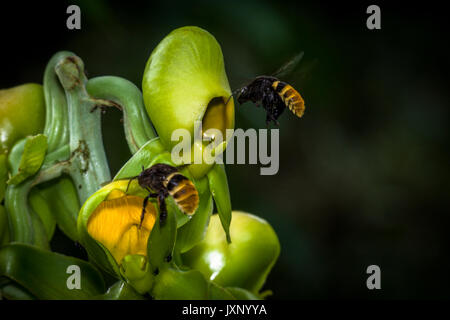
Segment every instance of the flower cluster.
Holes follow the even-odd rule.
[[[0,91],[0,293],[10,299],[145,299],[149,297],[156,299],[257,299],[265,297],[260,291],[280,252],[280,246],[275,232],[267,222],[251,214],[232,210],[224,164],[214,162],[190,163],[190,154],[204,154],[215,129],[221,132],[234,128],[234,103],[225,71],[223,55],[219,44],[210,33],[197,27],[184,27],[175,30],[162,40],[149,57],[144,73],[141,91],[126,79],[109,76],[87,79],[82,59],[70,52],[59,52],[51,58],[44,73],[43,86],[30,84]],[[192,215],[185,215],[172,197],[166,197],[167,217],[161,220],[161,204],[158,199],[148,197],[150,190],[141,186],[134,178],[155,164],[166,164],[177,168],[194,185],[199,197],[198,207]],[[123,111],[125,136],[132,156],[112,178],[101,136],[101,112],[110,107],[116,107]],[[88,255],[88,261],[51,251],[50,243],[56,228],[85,249]],[[205,138],[191,144],[181,166],[172,162],[171,153],[176,143],[172,138],[173,131],[181,128]],[[69,290],[67,269],[76,265],[81,272],[83,286],[78,290]],[[225,150],[228,141],[224,141],[213,155],[218,156]],[[194,124],[201,121],[199,133]],[[214,203],[218,214],[213,214]]]

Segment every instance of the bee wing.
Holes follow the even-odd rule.
[[[294,72],[286,73],[284,77],[278,79],[285,81],[298,90],[302,88],[305,84],[307,80],[312,74],[312,72],[316,67],[318,63],[318,59],[315,59],[302,62],[301,65],[296,68]]]
[[[285,77],[289,74],[293,72],[300,62],[304,55],[304,52],[301,52],[296,55],[290,59],[271,75],[273,76],[280,79]]]

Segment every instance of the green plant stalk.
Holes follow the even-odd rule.
[[[69,52],[59,52],[51,59],[44,78],[45,86],[49,101],[46,105],[49,116],[44,130],[48,135],[48,146],[47,153],[44,163],[36,175],[16,186],[8,186],[6,193],[5,203],[9,218],[11,241],[35,244],[48,249],[48,241],[42,223],[37,215],[30,209],[28,198],[31,188],[43,182],[58,178],[64,173],[68,174],[75,184],[78,195],[78,200],[82,203],[99,188],[102,183],[111,179],[101,136],[101,125],[100,110],[94,108],[97,104],[96,100],[89,97],[85,88],[86,80],[81,59]],[[50,75],[52,68],[59,78],[60,84]],[[66,98],[62,98],[60,94],[65,92]]]
[[[85,87],[87,79],[84,73],[84,66],[82,60],[76,56],[63,58],[57,65],[55,70],[65,91],[69,114],[70,149],[71,155],[69,173],[73,180],[78,191],[80,202],[84,203],[90,195],[94,193],[100,186],[103,183],[111,180],[108,163],[104,149],[102,138],[101,125],[101,114],[99,108],[95,108],[98,103],[88,95]]]
[[[113,106],[117,107],[123,111],[123,120],[126,139],[130,150],[132,154],[136,153],[142,146],[150,140],[157,137],[145,109],[141,92],[133,83],[123,78],[112,76],[103,76],[90,79],[87,83],[86,89],[91,96],[94,97],[105,106]]]
[[[52,177],[57,178],[63,173],[68,173],[75,183],[81,204],[95,191],[99,188],[100,184],[110,179],[109,172],[101,138],[100,115],[98,106],[115,106],[124,111],[124,124],[127,140],[132,154],[149,140],[156,137],[143,105],[142,95],[137,87],[128,80],[117,77],[108,76],[95,78],[88,81],[84,75],[82,61],[70,52],[61,52],[54,55],[48,64],[44,77],[44,89],[46,97],[47,119],[44,131],[48,136],[48,151],[43,168],[49,169],[47,165],[60,162],[66,165],[65,169]],[[42,182],[49,181],[41,177],[35,176],[33,182],[18,189],[11,189],[11,196],[15,204],[10,206],[12,211],[12,229],[16,230],[15,234],[27,235],[16,239],[35,239],[30,228],[30,217],[31,213],[28,207],[27,198],[31,188]],[[19,147],[10,155],[14,158],[10,162],[14,173],[18,170],[16,163],[19,163],[24,148]],[[92,99],[85,89],[85,84],[96,98]],[[74,240],[74,232],[69,232]],[[65,229],[69,230],[68,225]]]
[[[25,181],[19,185],[12,185],[7,188],[5,199],[5,204],[9,222],[10,230],[10,235],[11,241],[35,244],[44,248],[48,248],[48,240],[46,236],[45,230],[43,225],[36,213],[31,210],[28,201],[28,196],[32,188],[39,183],[45,182],[58,177],[68,168],[68,162],[58,162],[58,163],[41,168],[40,172],[32,178]]]
[[[48,154],[66,145],[69,141],[68,109],[65,94],[57,75],[55,72],[56,65],[63,59],[74,55],[72,52],[57,52],[50,60],[46,67],[44,74],[43,83],[46,106],[46,118],[44,132],[48,139]]]
[[[39,172],[31,178],[16,186],[11,186],[7,193],[6,205],[9,217],[12,240],[21,242],[38,244],[43,247],[47,247],[47,240],[43,232],[44,228],[39,225],[39,219],[28,204],[28,196],[32,188],[41,183],[58,178],[63,174],[69,175],[72,180],[77,191],[80,204],[84,203],[88,197],[100,188],[101,184],[111,179],[102,139],[101,128],[101,114],[99,106],[115,106],[124,111],[124,123],[127,140],[132,154],[155,135],[143,105],[142,95],[137,87],[127,80],[117,77],[101,77],[92,79],[89,83],[84,73],[84,65],[80,58],[70,52],[59,52],[52,57],[47,66],[44,76],[44,91],[46,99],[46,121],[44,132],[48,139],[47,155]],[[20,148],[11,156],[17,158],[10,161],[13,171],[18,171],[17,164],[22,154]],[[92,99],[85,86],[89,86],[91,93],[97,97]],[[75,232],[71,232],[71,238],[75,238]]]

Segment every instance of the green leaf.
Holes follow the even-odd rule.
[[[169,262],[172,258],[176,237],[177,229],[176,218],[172,211],[168,210],[167,217],[163,223],[160,222],[160,214],[159,212],[154,226],[150,234],[147,245],[147,251],[149,262],[152,268],[152,272],[154,272],[158,269],[159,270],[163,264]]]
[[[231,222],[232,216],[232,210],[227,178],[224,165],[222,164],[217,164],[208,172],[207,176],[209,181],[209,187],[213,196],[214,200],[216,204],[221,223],[226,234],[227,242],[230,243],[231,241],[230,232],[229,230]]]
[[[27,289],[31,294],[39,299],[87,299],[103,293],[105,289],[104,281],[99,271],[87,262],[79,259],[43,250],[34,246],[23,244],[15,243],[6,246],[0,249],[0,275],[8,277]],[[72,265],[76,265],[80,268],[81,284],[81,289],[68,289],[67,282],[71,274],[67,273],[67,268]]]
[[[195,185],[199,194],[199,206],[196,212],[189,221],[178,230],[176,246],[177,252],[183,253],[189,250],[204,238],[205,233],[209,222],[209,219],[213,211],[213,203],[211,194],[208,187],[208,180],[205,178],[195,181]]]
[[[134,290],[132,286],[128,285],[125,281],[120,280],[112,285],[105,294],[94,297],[93,299],[100,300],[145,300],[145,297],[139,294]]]
[[[46,136],[42,134],[38,134],[38,135],[26,138],[23,154],[22,154],[18,170],[18,172],[9,179],[7,183],[10,184],[16,185],[20,183],[29,177],[35,174],[40,168],[44,160],[47,148],[47,140]]]

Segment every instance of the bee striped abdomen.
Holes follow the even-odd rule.
[[[166,186],[169,193],[173,198],[180,209],[183,212],[190,215],[194,214],[197,208],[199,203],[199,199],[198,192],[193,184],[190,180],[179,173],[172,173],[167,177],[166,182]]]
[[[275,81],[272,85],[273,89],[277,92],[286,106],[298,117],[302,117],[305,109],[304,101],[300,94],[290,85],[281,81]]]

